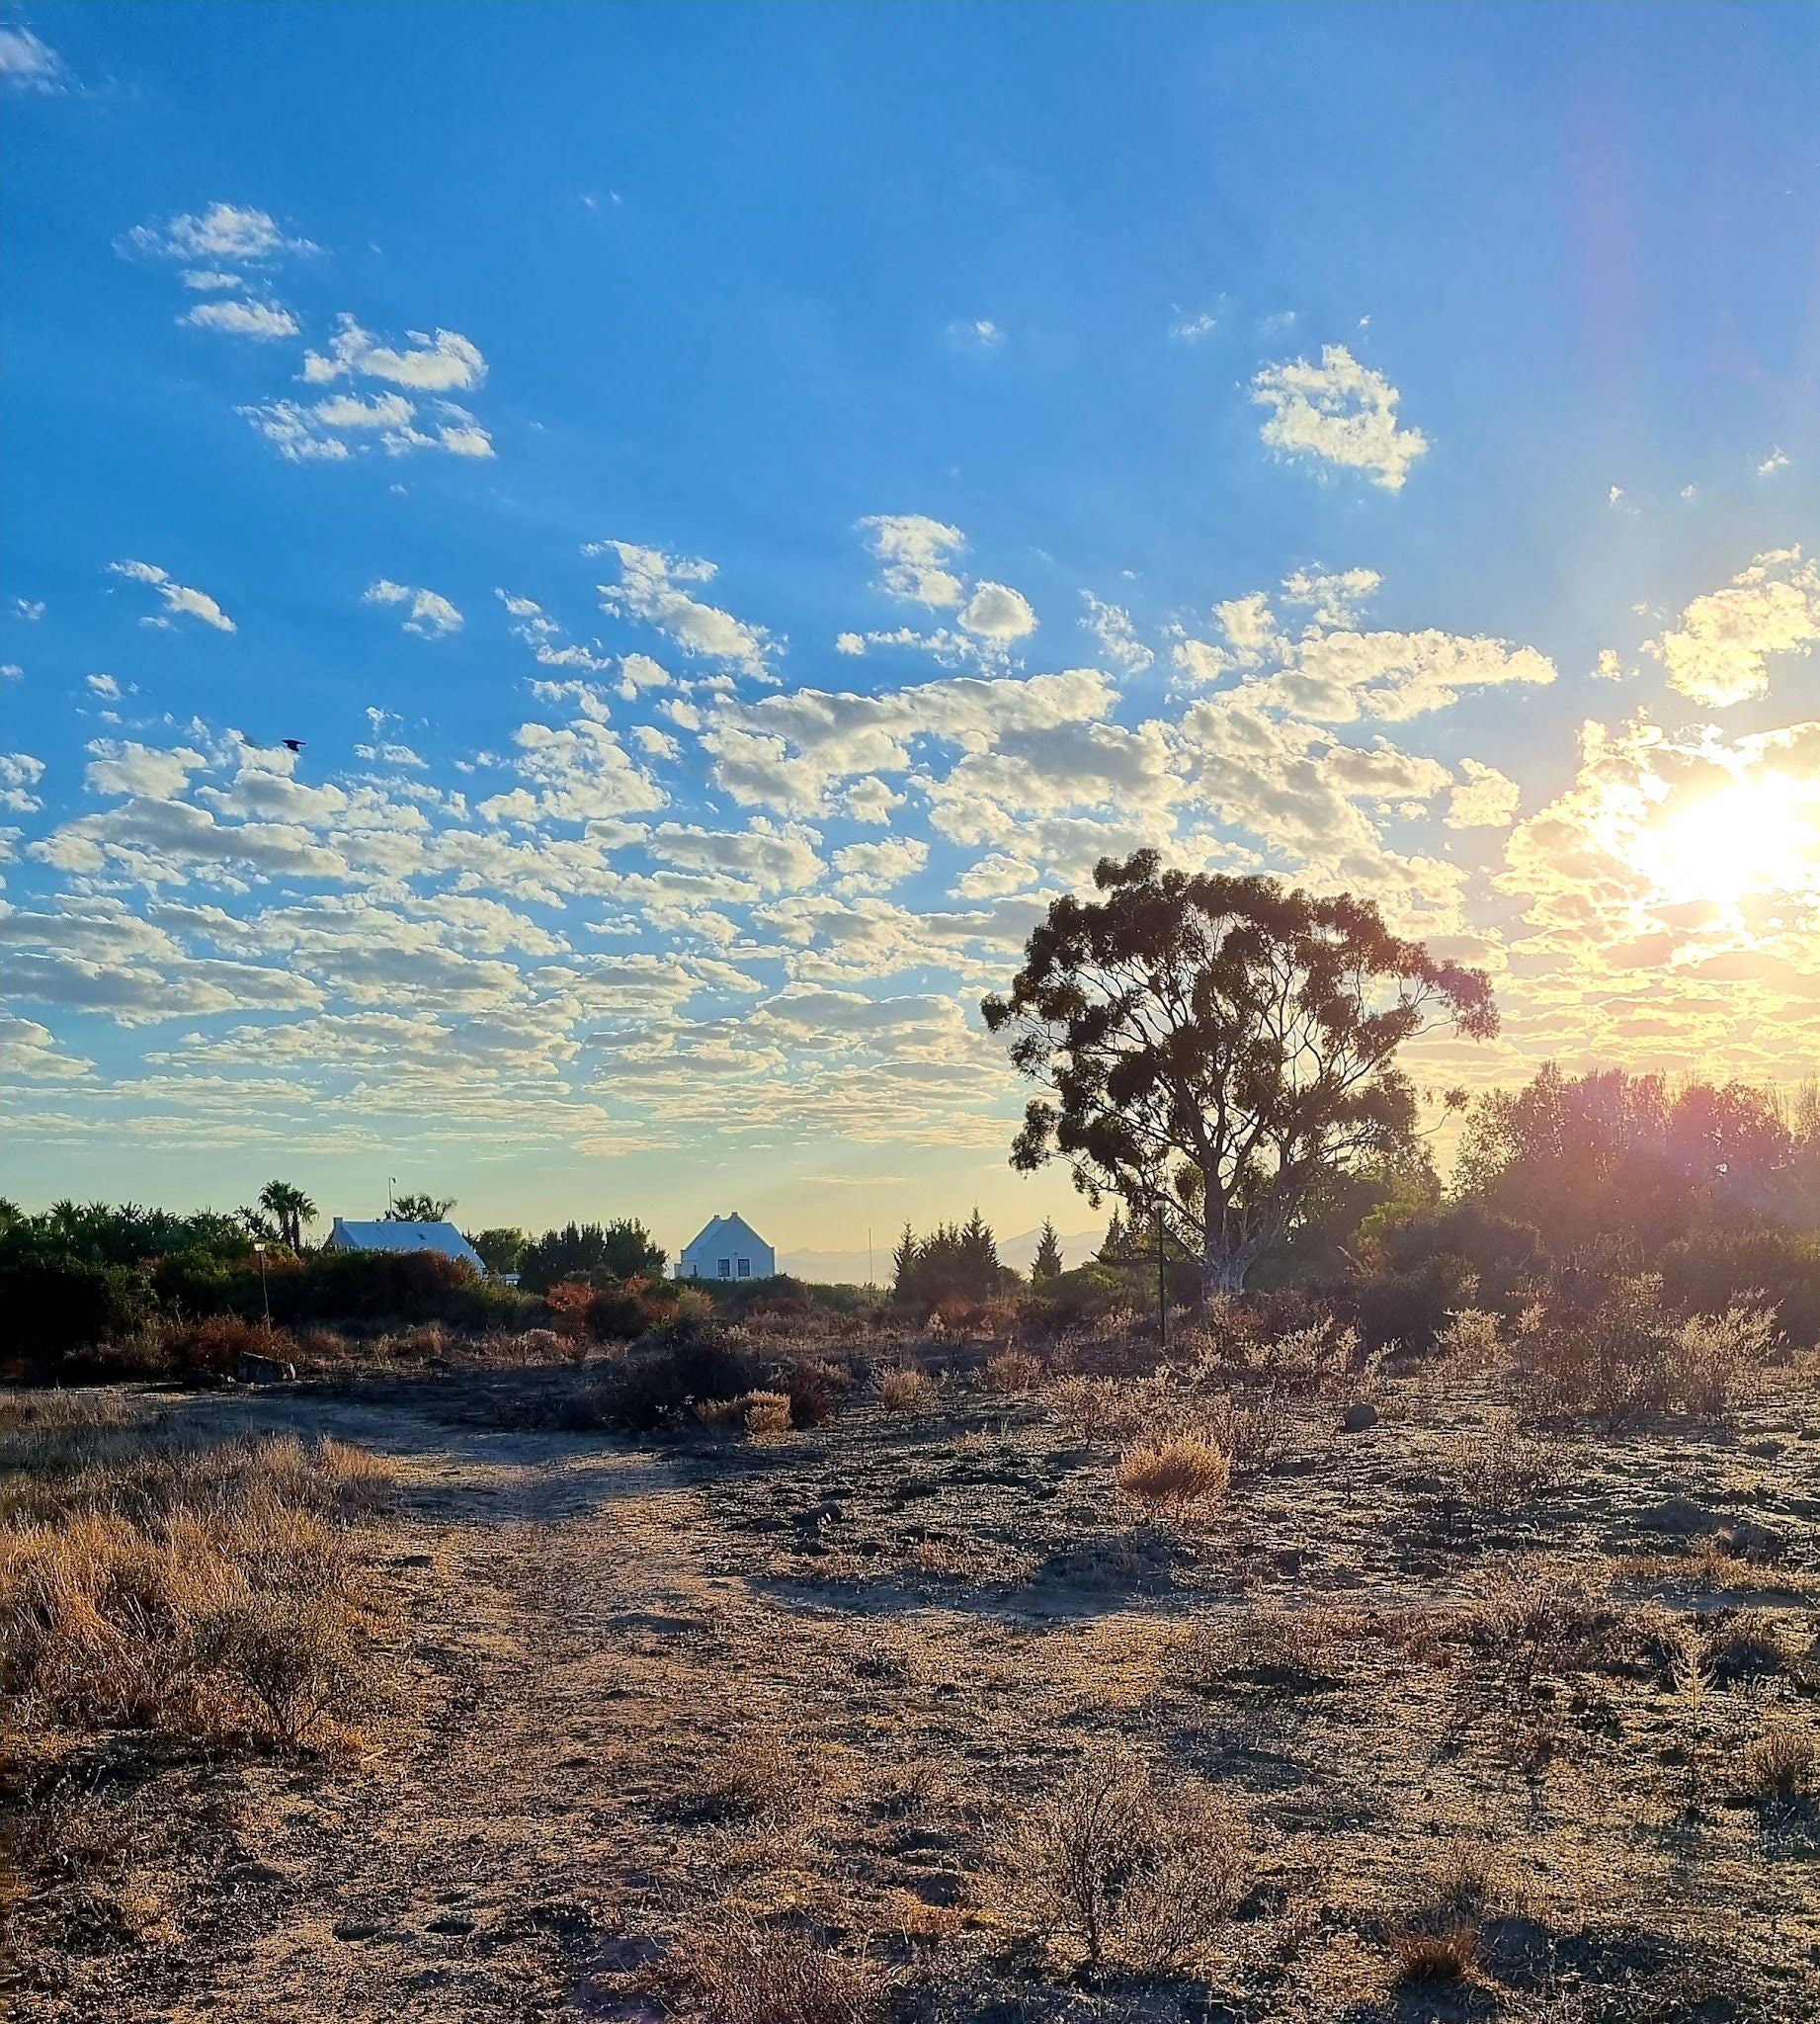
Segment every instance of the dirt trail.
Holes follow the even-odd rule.
[[[395,1653],[397,1712],[373,1727],[371,1760],[330,1773],[261,1765],[247,1774],[237,1824],[265,1872],[248,1882],[277,1914],[203,1968],[210,2015],[237,2019],[531,2017],[573,2013],[577,1965],[613,1942],[619,1904],[636,1932],[636,1900],[650,1883],[638,1849],[643,1826],[630,1803],[649,1752],[690,1746],[672,1732],[689,1708],[659,1684],[669,1652],[717,1643],[729,1619],[750,1609],[743,1583],[704,1571],[700,1542],[703,1502],[662,1464],[589,1438],[467,1430],[408,1409],[261,1396],[201,1407],[216,1424],[333,1434],[394,1459],[404,1477],[402,1508],[379,1532],[383,1637]]]

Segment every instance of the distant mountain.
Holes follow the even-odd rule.
[[[863,1249],[856,1251],[810,1251],[779,1252],[779,1271],[815,1283],[866,1285],[868,1278],[868,1253]],[[1021,1272],[1029,1273],[1041,1233],[1036,1228],[999,1243],[1000,1261]],[[1064,1261],[1070,1268],[1093,1258],[1105,1236],[1101,1229],[1059,1233]],[[874,1244],[870,1273],[879,1285],[888,1285],[891,1277],[891,1257],[899,1233],[894,1230]]]

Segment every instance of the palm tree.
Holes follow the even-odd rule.
[[[303,1226],[318,1215],[317,1207],[303,1191],[293,1185],[275,1179],[266,1185],[259,1198],[259,1206],[272,1218],[281,1238],[292,1251],[300,1251],[303,1243]]]

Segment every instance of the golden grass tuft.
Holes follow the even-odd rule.
[[[1230,1454],[1207,1435],[1188,1432],[1154,1442],[1138,1442],[1122,1453],[1116,1477],[1118,1489],[1126,1497],[1142,1505],[1175,1510],[1220,1502],[1230,1489],[1232,1467]]]
[[[912,1365],[886,1370],[880,1377],[878,1389],[879,1403],[885,1413],[895,1416],[907,1416],[931,1410],[939,1399],[938,1388],[927,1373]]]

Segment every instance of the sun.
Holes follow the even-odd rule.
[[[1765,773],[1735,780],[1696,799],[1669,801],[1636,827],[1625,853],[1636,870],[1651,882],[1661,899],[1673,902],[1704,900],[1733,909],[1749,896],[1812,889],[1820,878],[1820,785],[1781,774]]]

